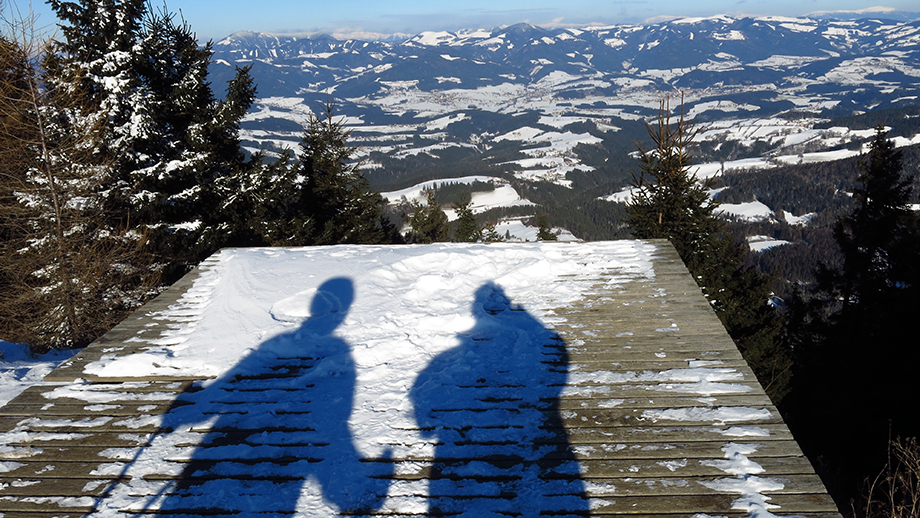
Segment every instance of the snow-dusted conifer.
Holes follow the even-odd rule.
[[[82,116],[103,124],[106,137],[98,152],[111,164],[113,178],[108,191],[103,194],[110,211],[125,224],[146,228],[157,256],[174,272],[202,258],[232,239],[237,227],[231,222],[232,196],[239,192],[239,174],[252,172],[240,149],[237,125],[252,103],[255,91],[246,69],[241,69],[229,86],[227,100],[216,101],[206,77],[211,53],[210,44],[199,46],[192,29],[165,9],[149,13],[143,0],[115,0],[68,2],[52,0],[51,5],[66,24],[62,29],[65,39],[60,45],[60,56],[51,70],[53,77],[73,75],[77,71],[85,71],[76,91],[84,101]],[[59,81],[62,89],[72,87]]]
[[[453,206],[457,214],[457,221],[454,236],[454,241],[459,242],[476,242],[481,240],[483,236],[482,230],[477,223],[471,207],[471,198],[467,197],[465,200]]]
[[[303,220],[310,220],[313,230],[310,244],[319,245],[349,243],[353,244],[391,242],[393,238],[383,221],[382,208],[385,202],[380,194],[370,190],[369,183],[352,161],[355,149],[348,144],[349,133],[344,127],[343,121],[334,116],[334,103],[330,101],[326,105],[321,117],[311,116],[302,139],[299,160],[299,173],[306,181],[303,199]]]
[[[422,204],[414,201],[411,205],[412,212],[409,222],[411,229],[405,236],[406,241],[410,243],[419,243],[426,244],[436,242],[443,242],[448,240],[448,218],[437,202],[434,190],[428,190],[427,195],[427,204]]]

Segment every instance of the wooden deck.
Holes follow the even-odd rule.
[[[746,516],[761,508],[780,516],[839,517],[834,503],[672,247],[667,242],[655,242],[654,277],[594,292],[575,306],[556,309],[551,323],[562,341],[548,341],[541,353],[546,363],[567,375],[566,385],[558,387],[559,396],[539,400],[543,452],[538,460],[528,461],[521,445],[477,441],[477,428],[515,425],[515,417],[490,419],[485,414],[520,415],[527,404],[497,398],[495,409],[475,409],[477,416],[451,434],[441,434],[437,447],[451,454],[434,458],[418,455],[363,460],[380,498],[390,497],[373,515],[426,516],[451,515],[464,506],[511,517],[521,513],[504,505],[518,496],[507,494],[508,479],[539,468],[539,480],[558,488],[558,507],[543,513],[564,516],[638,516],[657,517]],[[196,378],[94,378],[83,373],[83,366],[105,354],[130,355],[139,342],[128,341],[138,336],[158,336],[168,324],[156,320],[156,314],[176,302],[200,274],[198,269],[90,347],[0,409],[0,517],[13,517],[158,514],[219,515],[238,513],[237,501],[250,495],[298,492],[300,470],[321,462],[333,445],[310,440],[309,404],[266,408],[278,416],[278,429],[250,429],[244,416],[187,429],[201,444],[162,443],[168,431],[158,416],[181,411],[181,394],[194,396]],[[248,377],[238,376],[221,395],[242,408],[272,405],[271,390],[315,364],[316,358],[288,358],[284,365],[268,366]],[[157,440],[171,467],[132,481],[128,468]],[[244,458],[225,458],[207,453],[229,442],[251,446]],[[208,481],[238,480],[238,494],[208,496]],[[464,388],[480,401],[491,401],[488,375]],[[452,423],[462,422],[464,409],[432,409],[432,413],[451,414]],[[508,477],[475,470],[476,461],[499,467]],[[433,495],[443,482],[470,492]],[[270,436],[287,437],[284,449],[273,448]],[[293,512],[283,507],[265,509],[267,517]],[[137,503],[157,500],[149,510]],[[164,491],[184,497],[165,500]],[[430,487],[429,503],[420,488]]]

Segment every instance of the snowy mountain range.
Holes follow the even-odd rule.
[[[745,143],[729,160],[773,156],[798,156],[860,137],[842,128],[830,134],[813,131],[814,124],[827,117],[915,105],[920,97],[920,21],[898,21],[879,18],[840,19],[718,16],[709,18],[683,18],[654,24],[550,29],[525,24],[454,32],[425,32],[401,42],[341,40],[326,36],[303,36],[240,32],[216,43],[212,79],[218,85],[238,66],[251,65],[260,98],[244,125],[244,138],[251,149],[294,148],[308,114],[331,97],[351,130],[367,170],[392,169],[393,163],[406,163],[405,170],[417,167],[409,158],[456,160],[457,154],[479,154],[479,159],[525,180],[547,180],[570,186],[572,171],[593,171],[605,166],[584,149],[620,138],[632,144],[638,123],[657,113],[661,99],[671,95],[692,119],[718,129],[716,137]],[[515,152],[490,153],[516,145]]]

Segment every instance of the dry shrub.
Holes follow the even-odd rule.
[[[869,482],[866,499],[861,509],[854,508],[854,515],[869,518],[920,518],[920,446],[915,438],[902,439],[897,438],[889,442],[888,463],[878,476]]]

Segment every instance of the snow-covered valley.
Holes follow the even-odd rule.
[[[920,98],[920,22],[899,22],[869,17],[857,20],[771,17],[741,18],[719,17],[687,18],[643,25],[550,29],[525,24],[455,32],[422,33],[401,42],[340,40],[321,35],[305,36],[237,33],[215,44],[215,79],[225,77],[236,66],[250,65],[261,94],[241,128],[247,149],[271,154],[287,148],[296,152],[303,125],[328,101],[333,101],[367,176],[383,191],[409,190],[431,180],[479,175],[532,184],[543,181],[579,191],[579,177],[607,186],[605,199],[624,202],[629,193],[623,192],[635,170],[634,143],[646,137],[644,123],[654,118],[666,97],[676,118],[680,111],[695,124],[701,149],[696,174],[704,178],[732,170],[762,170],[784,165],[824,162],[859,155],[873,129],[827,124],[836,117],[915,106]],[[920,144],[920,130],[892,134],[898,146]],[[527,203],[520,194],[508,197],[511,204]],[[784,207],[769,207],[770,214]]]

